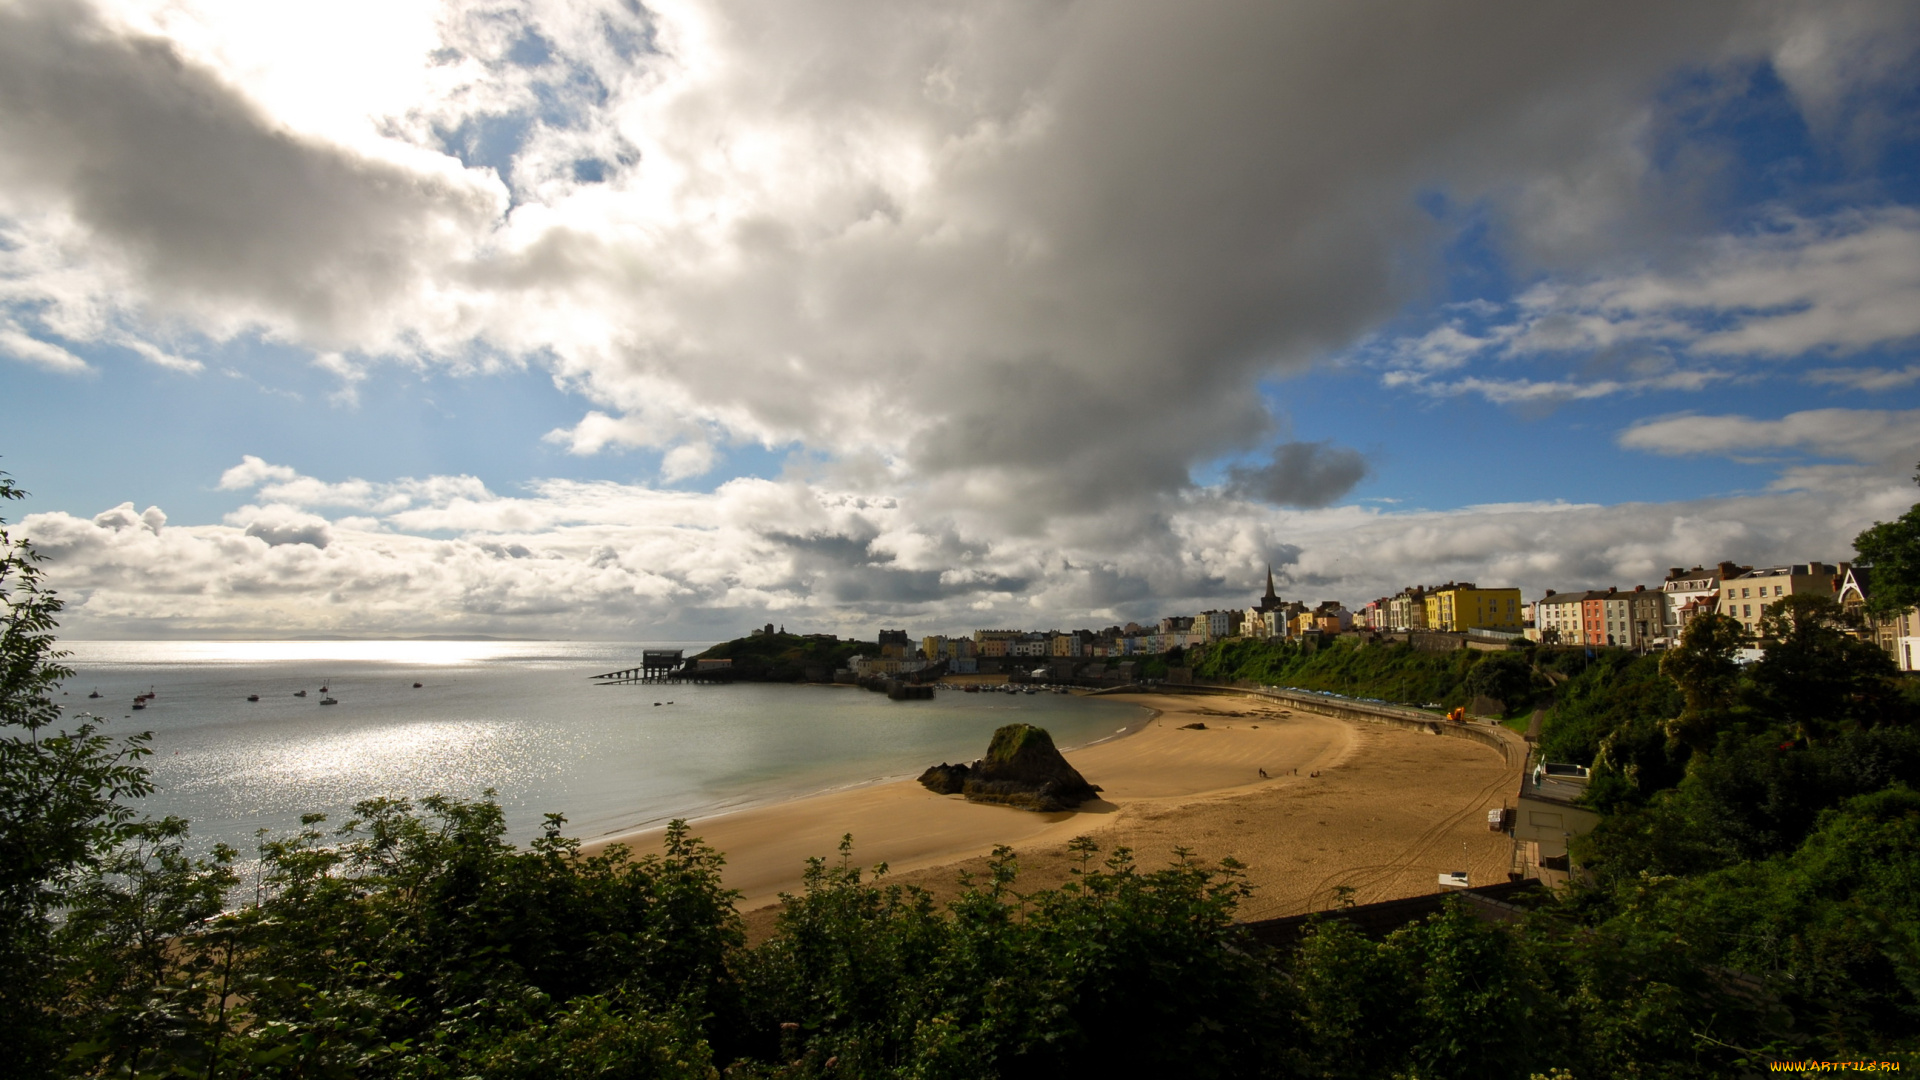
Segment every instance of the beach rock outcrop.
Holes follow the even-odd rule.
[[[965,781],[970,771],[969,766],[964,764],[954,765],[943,763],[927,769],[918,779],[921,784],[938,794],[946,795],[963,793]]]
[[[1101,788],[1088,783],[1062,756],[1045,729],[1025,724],[1011,724],[996,730],[985,757],[968,766],[943,764],[929,769],[920,777],[920,783],[941,794],[963,793],[969,801],[1000,804],[1041,812],[1066,811],[1096,797]]]

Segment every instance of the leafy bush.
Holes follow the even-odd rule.
[[[797,1063],[795,1076],[832,1068],[835,1076],[1052,1077],[1068,1070],[1122,1075],[1154,1071],[1199,1076],[1246,1076],[1271,1050],[1276,1022],[1274,972],[1242,946],[1230,928],[1234,906],[1246,890],[1231,861],[1214,870],[1197,866],[1183,852],[1169,868],[1142,874],[1124,849],[1097,863],[1091,841],[1072,844],[1083,860],[1068,885],[1025,895],[1014,892],[1018,868],[1005,848],[997,852],[987,879],[971,883],[945,913],[936,911],[926,893],[885,882],[883,867],[870,882],[844,860],[839,868],[811,862],[803,895],[788,898],[775,939],[744,956],[740,969],[751,1025],[766,1040],[779,1031],[778,1049],[762,1041],[761,1055]]]

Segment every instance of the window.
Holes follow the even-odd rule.
[[[1742,615],[1750,617],[1752,614],[1752,610],[1751,605],[1743,605],[1743,610]]]
[[[1778,585],[1774,586],[1774,595],[1778,596],[1782,595],[1783,591],[1783,587]]]
[[[1750,594],[1750,589],[1746,588],[1742,588],[1742,599],[1747,598]]]

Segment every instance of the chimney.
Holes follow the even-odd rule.
[[[1556,595],[1556,590],[1549,589],[1545,591],[1545,596],[1550,597]]]
[[[1635,592],[1644,592],[1646,587],[1643,585],[1636,585],[1634,589]]]
[[[1670,567],[1667,580],[1677,580],[1682,578],[1685,573],[1684,569],[1680,567]]]

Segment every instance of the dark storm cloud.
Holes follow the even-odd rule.
[[[305,516],[284,518],[264,518],[256,520],[246,527],[244,534],[261,540],[270,546],[304,544],[319,549],[325,549],[331,541],[331,530],[327,522],[322,519]]]
[[[958,16],[945,5],[798,5],[740,0],[701,7],[707,78],[674,105],[653,156],[702,161],[699,191],[738,191],[751,207],[730,245],[671,281],[649,278],[666,330],[629,339],[622,364],[582,364],[583,383],[615,401],[646,401],[664,383],[750,437],[828,448],[887,446],[919,478],[964,473],[975,482],[932,489],[919,502],[932,513],[978,514],[1000,528],[1033,533],[1055,518],[1153,502],[1190,486],[1191,469],[1259,447],[1275,429],[1254,387],[1362,334],[1414,293],[1440,233],[1414,197],[1424,187],[1451,188],[1470,198],[1584,162],[1623,129],[1676,64],[1713,62],[1749,24],[1740,5],[1474,3],[1440,8],[1384,2],[1329,5],[977,4]],[[709,146],[792,147],[779,186],[716,164]],[[583,237],[571,247],[595,259],[601,242]],[[1287,497],[1318,500],[1325,483]]]
[[[1026,579],[991,573],[951,575],[942,569],[912,569],[895,566],[895,554],[873,548],[874,537],[824,533],[804,535],[770,532],[765,537],[783,546],[793,556],[794,578],[788,584],[796,590],[841,604],[866,607],[921,604],[990,592],[1016,592],[1026,587]]]
[[[139,266],[150,290],[188,305],[241,303],[244,313],[292,324],[321,346],[354,336],[413,288],[432,255],[449,242],[459,248],[485,229],[497,212],[493,195],[453,173],[433,176],[374,161],[289,132],[210,71],[188,61],[167,40],[119,35],[105,27],[88,7],[69,0],[0,5],[0,172],[14,188],[13,198],[30,191],[70,211],[93,235]]]
[[[1328,442],[1295,442],[1276,445],[1267,464],[1256,466],[1233,466],[1228,470],[1227,493],[1235,497],[1292,507],[1315,508],[1330,505],[1351,491],[1371,471],[1365,457],[1354,449],[1338,447]]]

